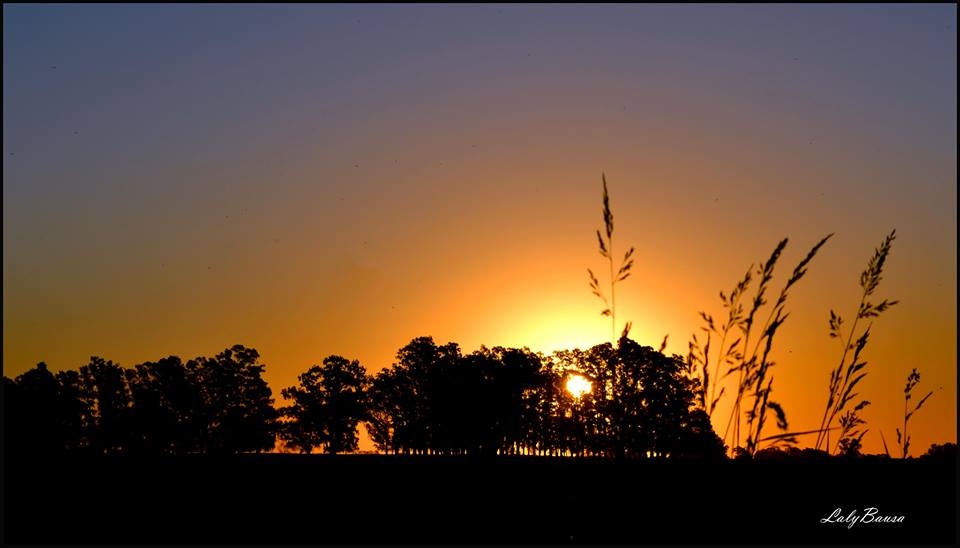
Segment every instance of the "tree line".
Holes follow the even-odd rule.
[[[417,337],[398,351],[394,364],[371,375],[358,361],[333,355],[299,375],[297,384],[280,390],[286,404],[275,407],[272,390],[263,378],[264,367],[256,350],[238,345],[212,356],[185,361],[173,356],[127,368],[96,356],[77,370],[51,372],[44,362],[13,379],[3,377],[6,446],[8,453],[214,454],[268,451],[277,448],[302,452],[339,453],[357,451],[361,424],[380,452],[394,454],[587,456],[633,458],[664,457],[724,458],[725,449],[698,400],[699,383],[682,357],[643,346],[625,336],[615,346],[609,343],[546,355],[523,348],[483,347],[466,355],[455,342],[438,346],[431,337]],[[565,387],[573,375],[585,377],[592,389],[576,395]]]

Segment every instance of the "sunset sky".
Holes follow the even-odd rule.
[[[172,354],[188,359],[241,343],[260,351],[274,395],[330,353],[358,360],[371,372],[390,365],[397,350],[417,335],[458,342],[467,353],[482,345],[525,346],[545,352],[608,342],[611,326],[588,287],[586,268],[604,269],[594,231],[601,226],[601,173],[606,173],[615,220],[615,252],[636,246],[635,275],[618,287],[618,320],[634,322],[633,338],[654,347],[669,333],[668,352],[685,354],[701,310],[721,317],[720,290],[729,291],[750,264],[765,259],[781,238],[791,238],[774,279],[774,292],[815,242],[834,232],[788,300],[789,315],[775,346],[774,390],[795,429],[816,429],[826,401],[829,372],[839,361],[841,346],[827,335],[830,309],[852,319],[860,296],[859,275],[887,232],[898,231],[877,297],[901,300],[875,322],[861,394],[868,399],[866,452],[882,452],[879,430],[891,444],[903,416],[903,385],[912,367],[921,370],[920,392],[936,392],[910,423],[914,455],[957,436],[957,93],[955,5],[486,5],[4,5],[3,14],[3,370],[12,377],[45,360],[53,370],[77,368],[95,354],[128,366]]]

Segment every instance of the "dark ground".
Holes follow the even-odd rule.
[[[4,542],[9,543],[190,543],[258,544],[453,543],[625,544],[666,543],[738,544],[849,543],[888,544],[956,543],[956,461],[833,460],[826,462],[621,462],[519,457],[482,460],[460,457],[244,455],[230,458],[190,457],[155,459],[83,458],[55,461],[4,462]],[[881,515],[905,515],[903,523],[824,524],[819,521],[840,507],[844,516],[875,506]]]

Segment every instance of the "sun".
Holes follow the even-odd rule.
[[[566,382],[565,388],[574,398],[578,399],[592,390],[592,382],[582,375],[574,374],[570,374]]]

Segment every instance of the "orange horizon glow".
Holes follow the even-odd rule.
[[[237,343],[259,350],[275,400],[303,372],[332,354],[359,360],[371,374],[393,364],[398,350],[419,335],[459,344],[466,354],[482,346],[527,347],[545,353],[612,342],[610,319],[589,289],[586,269],[606,273],[594,231],[601,226],[601,172],[606,174],[614,217],[614,255],[636,246],[634,274],[616,287],[616,334],[632,321],[631,339],[656,349],[668,334],[665,353],[686,356],[692,334],[701,334],[700,310],[724,319],[718,292],[729,292],[750,265],[766,259],[780,238],[790,238],[767,295],[772,299],[814,242],[835,232],[790,294],[773,349],[774,393],[794,430],[817,429],[826,402],[829,377],[843,350],[827,335],[830,310],[851,319],[860,297],[859,275],[887,232],[898,230],[876,297],[900,300],[873,323],[860,396],[869,400],[864,452],[881,453],[903,422],[903,383],[914,366],[922,373],[918,391],[935,393],[909,423],[914,456],[934,443],[957,442],[956,37],[956,6],[573,6],[287,6],[269,19],[233,6],[230,15],[183,6],[105,7],[28,6],[4,6],[3,374],[15,377],[44,360],[53,371],[79,368],[94,354],[128,366],[167,356],[211,356]],[[730,384],[712,419],[722,437],[731,408]],[[363,432],[362,451],[373,447]]]

